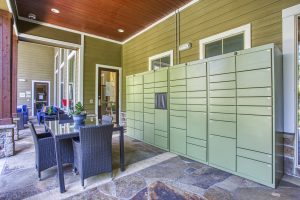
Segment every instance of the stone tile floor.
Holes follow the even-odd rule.
[[[90,178],[85,185],[90,185],[83,189],[80,185],[79,176],[72,174],[70,166],[65,166],[66,175],[65,176],[67,192],[63,194],[58,193],[58,187],[55,167],[44,171],[42,174],[42,181],[38,181],[36,172],[34,168],[34,149],[31,136],[29,130],[21,131],[21,139],[16,143],[17,155],[9,158],[0,160],[0,199],[67,199],[71,200],[84,199],[130,199],[134,200],[147,199],[161,199],[165,200],[176,199],[184,199],[233,200],[277,200],[300,199],[300,187],[294,184],[284,181],[281,182],[280,186],[276,189],[269,188],[245,179],[191,160],[165,152],[156,148],[138,141],[126,137],[125,150],[127,168],[125,172],[121,173],[117,171],[119,161],[118,148],[118,138],[113,138],[114,154],[114,159],[113,164],[116,171],[114,179],[103,177]],[[38,130],[42,130],[41,126]]]

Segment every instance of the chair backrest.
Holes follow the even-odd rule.
[[[38,143],[38,140],[36,131],[33,123],[31,122],[29,122],[29,127],[31,131],[31,135],[32,134],[35,145]]]
[[[112,116],[104,115],[102,115],[101,124],[105,125],[108,124],[112,124],[113,118]]]
[[[113,124],[109,124],[111,125],[92,126],[82,127],[81,126],[79,135],[80,137],[80,141],[82,149],[82,154],[85,158],[83,159],[88,163],[93,163],[93,161],[97,163],[101,162],[108,159],[111,157],[112,151],[112,142]]]

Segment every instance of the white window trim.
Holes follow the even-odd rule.
[[[199,57],[200,59],[204,59],[205,57],[205,45],[209,43],[223,39],[229,37],[243,33],[244,33],[244,49],[252,48],[251,47],[251,25],[250,23],[227,31],[226,31],[203,39],[199,40]]]
[[[159,54],[154,55],[150,57],[149,58],[148,63],[148,67],[149,71],[153,70],[151,68],[151,63],[152,61],[163,57],[170,56],[170,66],[173,66],[173,62],[174,52],[173,50],[169,50],[171,51],[167,51]]]
[[[58,50],[54,57],[54,62],[55,60],[54,67],[54,102],[56,105],[57,101],[57,93],[56,89],[57,91],[56,85],[57,79],[56,81],[56,76],[58,72],[58,68],[60,67],[56,66],[57,62],[56,61],[58,58],[59,52]]]
[[[294,147],[295,145],[294,169],[294,175],[296,168],[300,168],[300,165],[298,165],[298,154],[300,153],[298,150],[298,143],[299,139],[298,132],[298,118],[297,114],[298,106],[297,104],[298,100],[297,94],[298,86],[298,80],[297,76],[298,72],[297,65],[298,67],[298,46],[297,48],[298,40],[298,36],[297,32],[298,28],[298,20],[297,20],[300,15],[300,4],[299,4],[283,10],[282,11],[282,42],[283,64],[283,83],[284,87],[283,91],[284,101],[284,132],[289,133],[295,134]]]

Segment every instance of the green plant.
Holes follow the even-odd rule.
[[[75,107],[70,109],[71,110],[71,114],[74,115],[82,115],[86,114],[86,112],[84,108],[84,107],[81,102],[77,102],[75,105]]]
[[[49,106],[47,110],[47,114],[49,115],[53,114],[53,106]]]

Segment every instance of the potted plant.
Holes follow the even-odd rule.
[[[74,123],[77,124],[83,124],[85,119],[86,119],[86,112],[84,108],[84,107],[81,102],[78,102],[76,103],[74,108],[71,108],[71,112],[70,112],[73,117]]]

